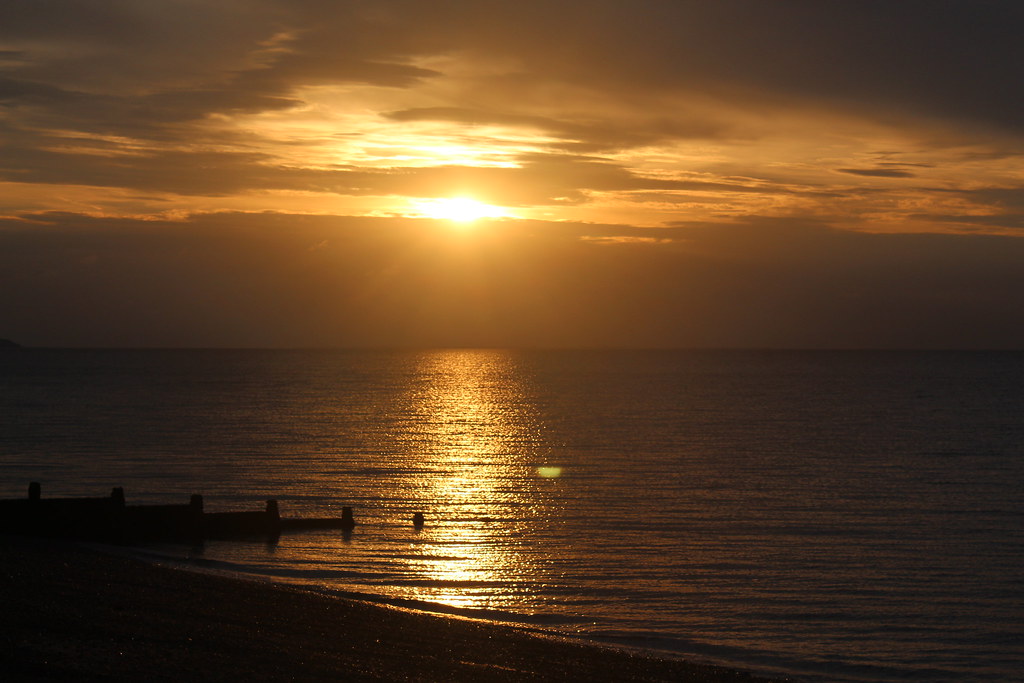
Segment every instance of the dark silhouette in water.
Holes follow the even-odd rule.
[[[310,529],[340,529],[349,533],[355,524],[351,507],[344,507],[342,517],[281,519],[277,500],[267,500],[265,511],[205,512],[202,495],[193,495],[187,505],[126,505],[123,487],[114,488],[108,498],[42,498],[40,483],[32,482],[29,486],[27,499],[0,500],[0,532],[34,536],[81,539],[119,543],[129,543],[158,540],[199,543],[208,538],[237,539],[262,538],[275,539],[284,531],[298,531]]]
[[[341,528],[346,531],[350,531],[354,528],[355,524],[352,508],[348,506],[342,508]]]
[[[413,516],[412,520],[413,524],[416,529],[422,529],[425,523],[425,519],[422,512],[416,512]]]

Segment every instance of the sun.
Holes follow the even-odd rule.
[[[436,219],[445,219],[460,223],[470,223],[483,218],[499,218],[510,216],[503,208],[485,203],[466,197],[453,197],[451,198],[436,199],[417,201],[417,208],[419,215]]]

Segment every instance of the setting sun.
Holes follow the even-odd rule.
[[[473,199],[464,197],[426,200],[417,203],[417,211],[423,216],[438,219],[444,219],[462,223],[469,223],[482,218],[494,218],[509,217],[508,213],[500,207],[483,203]]]

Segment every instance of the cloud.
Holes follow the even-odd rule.
[[[833,171],[866,178],[912,177],[955,139],[977,155],[1020,148],[1019,90],[1003,84],[1021,81],[1023,59],[1017,33],[1024,11],[1014,2],[878,3],[789,1],[776,7],[749,0],[620,3],[612,1],[536,3],[382,0],[375,2],[236,0],[210,4],[195,0],[89,3],[53,0],[0,6],[0,102],[7,122],[4,176],[21,182],[93,184],[208,197],[250,190],[315,191],[351,196],[408,192],[438,197],[443,182],[477,183],[509,203],[585,203],[602,191],[745,191],[722,172],[774,181],[756,186],[771,207],[768,188],[832,193],[825,176]],[[470,147],[511,137],[532,151],[510,156],[523,162],[520,172],[474,170],[443,162],[427,172],[397,158],[388,169],[361,167],[359,140],[433,123],[418,145],[444,135]],[[888,140],[905,158],[896,166],[879,157],[870,164],[851,150],[870,142]],[[295,146],[307,145],[318,159],[330,156],[330,135],[349,136],[335,163],[305,162]],[[840,120],[849,137],[837,143],[831,122]],[[836,158],[815,158],[820,148],[845,150]],[[104,158],[96,153],[101,143],[112,151]],[[801,145],[815,150],[791,158]],[[321,149],[311,149],[318,130]]]
[[[933,222],[946,223],[992,228],[1005,228],[1013,230],[1024,228],[1024,213],[1016,213],[1012,214],[920,214],[916,217]]]
[[[912,172],[895,169],[883,168],[866,169],[842,168],[837,170],[838,172],[860,176],[890,178],[908,178],[916,176]]]
[[[403,195],[419,197],[446,197],[462,189],[493,202],[509,206],[585,200],[587,192],[660,190],[716,192],[779,192],[769,186],[690,179],[665,179],[639,176],[621,165],[602,158],[567,154],[526,154],[519,157],[520,167],[439,166],[404,168],[380,168],[343,167],[319,169],[286,166],[267,153],[252,151],[181,150],[177,149],[113,153],[108,146],[87,141],[67,152],[68,140],[52,137],[39,137],[31,144],[1,146],[6,165],[0,168],[0,179],[21,182],[85,185],[196,195],[219,196],[255,190],[298,190],[353,195]]]
[[[1019,83],[1024,81],[1024,6],[1011,0],[882,2],[794,0],[500,2],[496,0],[223,0],[39,1],[0,3],[0,242],[0,292],[0,318],[29,343],[243,345],[462,345],[1019,346],[1020,244],[1024,123]],[[468,194],[539,220],[485,221],[460,237],[436,222],[383,216],[407,213],[414,199]]]
[[[626,125],[593,111],[582,114],[566,112],[560,118],[525,114],[511,114],[493,110],[452,107],[422,107],[383,113],[386,118],[399,122],[439,121],[468,126],[503,126],[538,130],[561,139],[549,145],[554,149],[561,149],[581,154],[633,148],[671,140],[724,137],[731,127],[729,123],[709,117],[699,117],[678,112],[672,117],[661,115],[650,118],[634,118]]]
[[[835,230],[809,222],[792,224],[776,221],[681,227],[665,231],[621,226],[512,221],[487,222],[471,235],[450,231],[435,221],[270,214],[219,213],[176,222],[97,219],[75,214],[37,214],[0,224],[0,285],[7,294],[0,303],[5,335],[36,345],[362,346],[509,346],[984,347],[1019,348],[1024,339],[1018,296],[1024,289],[1024,241],[983,235],[867,235]]]
[[[0,42],[22,46],[7,53],[20,57],[6,66],[6,76],[0,74],[0,90],[8,106],[20,108],[20,119],[27,128],[65,129],[156,138],[166,137],[166,124],[201,120],[214,114],[244,111],[272,111],[299,105],[290,93],[305,84],[358,82],[403,87],[435,72],[408,64],[373,59],[374,49],[361,54],[347,46],[359,42],[343,37],[344,30],[359,31],[348,23],[333,26],[333,40],[322,32],[305,29],[289,33],[292,12],[283,3],[236,0],[212,5],[191,0],[165,0],[143,4],[116,0],[102,5],[56,0],[52,2],[22,3],[0,7]]]
[[[787,100],[870,111],[889,119],[895,111],[1021,130],[1019,94],[1006,84],[1024,81],[1022,50],[1016,29],[1024,23],[1024,10],[1013,1],[931,3],[925,0],[886,3],[790,1],[779,7],[748,0],[625,3],[608,1],[552,3],[454,2],[421,3],[383,0],[373,3],[239,1],[211,4],[187,0],[167,0],[142,5],[121,0],[97,5],[76,2],[18,3],[0,11],[0,35],[24,61],[14,70],[26,79],[100,94],[149,97],[155,103],[178,97],[192,104],[192,115],[223,110],[224,100],[276,107],[303,84],[361,82],[404,88],[440,74],[415,62],[434,56],[466,54],[484,64],[509,65],[488,80],[506,96],[562,84],[564,97],[584,90],[649,105],[651,91],[709,95],[740,107],[756,104],[766,110],[787,106]],[[704,117],[692,122],[665,119],[665,135],[719,134],[722,125]],[[467,108],[449,105],[406,110],[449,114],[466,121]],[[474,85],[484,94],[487,73]]]
[[[989,205],[1004,209],[1014,210],[1018,213],[1024,213],[1024,186],[1017,187],[1000,187],[984,188],[962,191],[959,194],[981,205]]]
[[[518,65],[496,80],[508,92],[520,86],[526,98],[538,88],[562,84],[568,93],[583,88],[649,104],[649,92],[710,95],[739,107],[759,107],[763,112],[807,105],[856,111],[887,121],[903,116],[995,126],[1021,133],[1019,94],[1005,84],[1022,81],[1024,60],[1017,30],[1024,24],[1024,9],[1012,1],[934,3],[924,0],[887,3],[790,1],[780,5],[747,0],[630,3],[599,1],[585,3],[553,3],[448,2],[419,7],[414,3],[389,3],[387,44],[394,50],[465,52],[482,61]],[[517,81],[514,73],[529,74],[528,80]]]
[[[955,224],[976,229],[984,228],[988,229],[1001,228],[1011,231],[1018,231],[1024,227],[1024,187],[990,187],[971,190],[957,191],[949,193],[962,199],[967,205],[961,204],[958,208],[969,208],[972,212],[962,211],[956,213],[935,211],[916,215],[915,218],[937,224]]]

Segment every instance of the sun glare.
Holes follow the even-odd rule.
[[[417,203],[417,210],[420,215],[431,218],[449,220],[461,223],[470,223],[479,219],[508,217],[508,213],[500,207],[483,203],[473,199],[464,197],[424,200]]]

